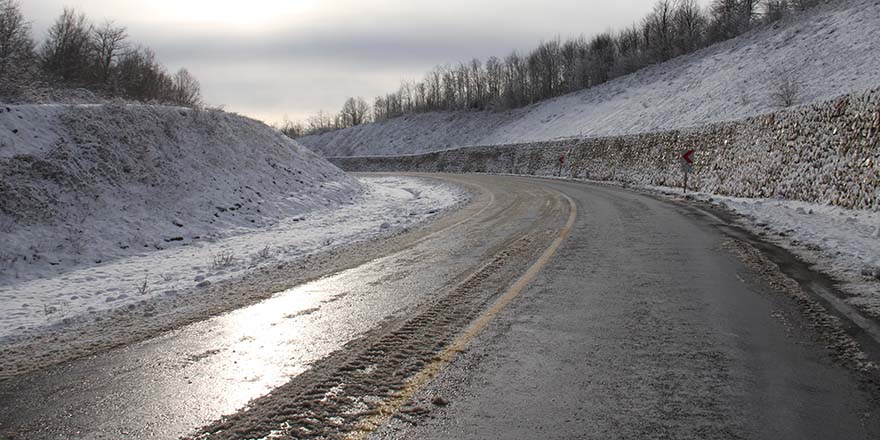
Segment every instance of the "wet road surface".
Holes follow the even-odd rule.
[[[261,303],[121,349],[0,382],[0,438],[177,438],[185,434],[205,438],[322,438],[349,435],[402,438],[878,438],[880,422],[873,390],[859,374],[841,366],[786,299],[764,287],[730,249],[730,240],[710,218],[686,208],[627,191],[600,186],[495,176],[446,176],[480,189],[476,202],[426,236],[378,260],[290,290]],[[443,363],[443,351],[496,301],[544,252],[572,214],[569,198],[578,206],[574,226],[545,269],[448,364]],[[409,389],[415,397],[384,415],[383,404]],[[434,366],[437,375],[415,389],[410,379]]]
[[[694,439],[880,439],[880,420],[875,386],[867,377],[842,367],[838,359],[786,298],[764,287],[729,250],[730,241],[711,219],[692,210],[619,189],[573,183],[546,183],[547,187],[562,191],[577,201],[580,214],[575,228],[554,259],[529,288],[496,319],[491,326],[385,425],[372,438],[482,439],[661,438]],[[431,404],[439,395],[443,405]]]

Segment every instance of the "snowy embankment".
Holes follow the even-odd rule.
[[[354,201],[365,189],[361,183],[299,145],[261,123],[231,114],[152,106],[80,106],[26,105],[0,107],[0,240],[4,244],[0,253],[0,285],[57,275],[72,268],[104,263],[131,255],[214,240],[240,230],[263,228],[274,224],[280,219]]]
[[[461,189],[410,178],[358,179],[348,175],[323,159],[261,123],[235,115],[166,107],[126,105],[0,105],[0,310],[0,339],[38,333],[43,327],[99,321],[105,312],[129,309],[154,301],[208,301],[198,293],[209,285],[344,244],[395,232],[462,202],[468,197]]]
[[[505,113],[483,112],[455,112],[418,114],[300,139],[303,145],[327,157],[392,155],[407,154],[466,146],[522,143],[574,137],[614,136],[690,127],[715,122],[735,120],[770,112],[779,109],[770,97],[773,82],[781,76],[790,74],[801,86],[797,104],[806,104],[880,86],[876,72],[880,71],[880,4],[875,0],[844,0],[820,6],[812,10],[689,55],[656,65],[596,87]]]

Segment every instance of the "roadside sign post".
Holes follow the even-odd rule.
[[[689,174],[693,171],[693,166],[694,162],[693,155],[696,151],[692,149],[687,149],[689,150],[684,151],[680,157],[681,168],[684,175],[684,185],[683,187],[685,195],[687,192],[687,187]]]
[[[559,158],[559,168],[557,176],[560,177],[562,176],[562,172],[565,161],[565,155],[561,155]]]

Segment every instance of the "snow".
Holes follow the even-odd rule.
[[[770,83],[781,73],[791,71],[801,84],[800,104],[828,100],[843,94],[868,90],[880,85],[876,74],[880,67],[880,4],[875,0],[847,0],[820,6],[813,10],[689,55],[656,65],[596,87],[505,113],[481,112],[442,112],[419,114],[299,139],[303,145],[326,156],[366,156],[406,154],[464,146],[511,144],[576,137],[593,137],[640,133],[696,126],[715,122],[736,120],[777,110],[769,96]]]
[[[842,208],[795,201],[764,199],[749,199],[722,197],[715,196],[719,202],[742,215],[749,217],[756,225],[778,235],[783,233],[792,243],[803,244],[808,249],[818,252],[833,261],[833,269],[861,273],[867,268],[880,268],[880,212],[852,210]]]
[[[272,226],[282,219],[352,202],[366,190],[363,184],[264,124],[232,114],[153,106],[127,105],[0,105],[0,243],[0,285],[56,276],[70,270],[150,252],[224,238],[228,235]]]
[[[200,300],[200,286],[240,277],[259,269],[297,260],[309,255],[396,232],[428,219],[467,200],[468,194],[458,187],[418,178],[404,177],[366,177],[359,179],[365,191],[354,203],[312,211],[305,216],[284,218],[268,228],[252,230],[240,229],[223,238],[120,258],[115,261],[74,270],[52,277],[0,286],[0,338],[31,334],[58,323],[69,324],[98,318],[105,312],[173,296]],[[229,262],[221,261],[223,256],[229,256]]]

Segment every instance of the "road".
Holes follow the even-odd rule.
[[[13,438],[288,438],[741,438],[880,438],[876,374],[863,363],[876,357],[876,342],[845,322],[822,315],[822,303],[798,296],[798,283],[790,283],[721,219],[691,207],[616,188],[567,182],[509,177],[439,175],[479,191],[472,205],[402,239],[382,257],[282,293],[266,301],[170,332],[143,342],[0,382],[0,437]]]

